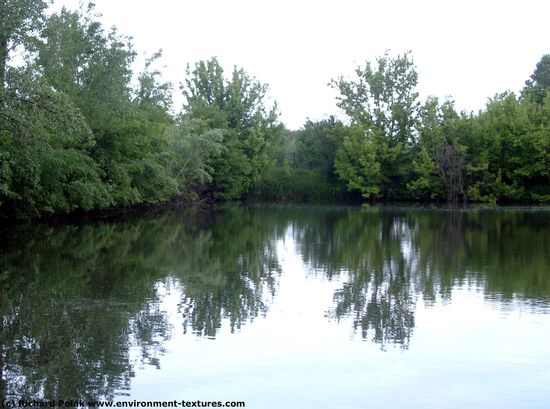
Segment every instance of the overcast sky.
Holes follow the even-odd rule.
[[[459,110],[476,111],[483,108],[488,98],[506,90],[519,91],[541,57],[550,52],[550,1],[543,0],[493,1],[486,0],[438,1],[391,0],[379,1],[340,0],[336,1],[320,0],[95,0],[96,10],[101,13],[105,26],[116,25],[121,33],[132,36],[136,50],[143,56],[162,47],[165,77],[177,86],[184,79],[186,64],[216,56],[228,73],[235,64],[270,86],[270,94],[278,103],[282,121],[291,129],[300,128],[308,117],[314,120],[333,114],[341,116],[335,105],[335,92],[326,85],[330,80],[340,75],[350,76],[357,65],[376,58],[389,48],[394,55],[411,49],[419,75],[419,91],[422,98],[431,95],[453,97]],[[79,0],[56,0],[54,4],[77,8]]]

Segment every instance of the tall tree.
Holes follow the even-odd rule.
[[[268,155],[271,144],[282,133],[282,127],[278,122],[276,104],[268,108],[266,104],[268,86],[261,83],[242,69],[234,68],[230,79],[225,78],[223,69],[215,57],[210,60],[197,62],[192,71],[188,66],[186,81],[182,86],[182,91],[186,100],[184,116],[204,121],[210,130],[217,129],[222,131],[224,148],[219,155],[213,158],[211,164],[213,171],[210,188],[215,197],[223,199],[238,199],[248,192],[259,179],[262,171],[271,162]]]
[[[116,28],[105,31],[95,13],[93,3],[86,8],[73,11],[64,8],[58,13],[48,17],[41,34],[41,41],[37,44],[38,52],[37,62],[44,76],[54,89],[64,92],[77,104],[95,133],[104,133],[107,128],[117,122],[117,117],[127,116],[132,96],[131,80],[133,73],[131,68],[136,54],[129,38],[118,34]]]
[[[90,128],[68,94],[59,92],[45,79],[38,66],[29,59],[23,67],[7,67],[11,51],[35,52],[46,20],[45,11],[48,2],[14,0],[1,2],[2,73],[3,77],[0,114],[0,210],[3,216],[30,217],[56,211],[69,211],[79,208],[89,209],[110,204],[109,196],[101,181],[100,169],[88,154],[94,143]]]
[[[1,163],[0,186],[0,197],[1,213],[6,216],[33,217],[57,211],[71,211],[77,208],[88,209],[110,205],[110,197],[102,183],[99,166],[93,161],[89,154],[94,144],[92,132],[82,116],[65,94],[53,92],[49,84],[27,70],[10,70],[10,74],[6,94],[9,103],[2,111],[11,120],[0,123],[0,159]]]
[[[156,202],[170,199],[178,190],[174,179],[170,173],[170,159],[167,132],[171,119],[169,113],[170,85],[159,81],[159,73],[150,66],[161,56],[158,52],[148,60],[145,69],[139,76],[138,90],[134,90],[131,83],[133,72],[131,68],[136,54],[129,38],[119,34],[115,28],[104,30],[91,3],[87,9],[72,11],[64,9],[48,18],[43,31],[37,61],[44,76],[55,89],[68,95],[82,112],[94,134],[94,144],[91,154],[103,171],[104,181],[112,196],[113,205],[126,205],[144,202]]]
[[[331,85],[339,91],[340,95],[337,100],[337,105],[347,114],[356,130],[353,135],[345,139],[338,156],[336,168],[340,176],[347,181],[350,189],[359,190],[366,199],[379,197],[390,198],[404,197],[406,182],[412,166],[411,148],[416,138],[416,129],[418,104],[418,94],[415,90],[418,78],[414,64],[409,52],[391,59],[388,53],[378,59],[375,66],[368,61],[365,66],[356,68],[356,78],[348,81],[342,77],[332,81]]]
[[[172,172],[181,188],[182,193],[188,197],[196,199],[196,195],[202,193],[201,190],[204,186],[212,182],[214,171],[212,167],[212,160],[220,155],[224,149],[223,142],[223,131],[219,129],[210,129],[204,120],[198,119],[191,119],[185,116],[180,116],[176,121],[169,134],[171,146],[173,152],[172,165]]]

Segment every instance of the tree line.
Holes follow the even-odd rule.
[[[315,175],[309,178],[315,185],[320,177],[324,182],[323,186],[334,195],[341,195],[343,185],[351,192],[359,193],[363,199],[385,201],[406,200],[446,202],[454,206],[468,202],[503,203],[550,203],[550,55],[543,56],[519,95],[508,91],[489,99],[485,108],[476,114],[457,111],[452,100],[441,101],[433,96],[422,102],[416,90],[418,76],[411,54],[407,53],[393,57],[387,53],[373,62],[357,68],[353,78],[338,77],[329,84],[339,92],[337,103],[349,119],[347,125],[332,118],[316,122],[308,121],[301,130],[286,135],[286,140],[280,145],[278,161],[279,169],[271,172],[272,177],[264,182],[264,192],[276,192],[283,190],[290,196],[301,194],[291,184],[279,185],[276,178],[287,169],[296,176],[307,169]]]
[[[300,131],[288,131],[280,121],[277,106],[268,102],[268,86],[237,66],[228,74],[215,57],[189,66],[180,89],[185,101],[182,111],[176,113],[172,104],[173,85],[164,81],[156,66],[163,55],[160,51],[149,57],[138,74],[132,69],[137,55],[130,38],[119,33],[116,28],[104,29],[92,5],[75,10],[50,11],[44,0],[0,0],[0,199],[0,217],[22,219],[57,213],[167,202],[173,200],[235,200],[244,198],[302,200],[360,197],[369,200],[417,200],[446,201],[452,204],[467,202],[550,202],[550,54],[543,57],[520,95],[509,92],[494,97],[478,115],[457,112],[452,102],[430,98],[422,104],[416,91],[417,73],[410,52],[393,57],[387,54],[357,70],[354,79],[338,78],[329,84],[340,93],[336,104],[348,117],[346,124],[332,117],[315,122],[308,120]]]

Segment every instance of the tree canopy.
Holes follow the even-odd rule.
[[[210,189],[216,198],[227,199],[238,199],[248,192],[259,180],[262,170],[270,164],[269,147],[280,135],[282,128],[278,123],[277,106],[267,107],[266,102],[267,85],[261,83],[241,68],[234,68],[230,79],[225,78],[223,69],[215,57],[207,61],[200,61],[192,68],[188,67],[186,80],[181,89],[186,100],[183,117],[203,120],[209,130],[217,130],[221,133],[224,149],[212,160],[212,174]]]
[[[378,59],[375,67],[368,61],[364,67],[356,68],[356,79],[347,80],[342,77],[332,82],[332,86],[339,91],[337,106],[343,110],[350,119],[351,125],[348,135],[344,136],[336,161],[336,169],[341,178],[347,182],[350,189],[359,190],[364,198],[377,198],[382,197],[392,199],[403,197],[405,189],[405,182],[411,167],[411,148],[415,142],[416,125],[418,112],[418,94],[415,90],[418,76],[410,54],[406,53],[393,58],[386,54]]]
[[[189,65],[180,88],[185,101],[179,113],[172,104],[173,85],[165,81],[158,64],[162,59],[161,49],[148,57],[140,73],[135,70],[137,53],[129,37],[103,25],[92,4],[73,10],[63,8],[56,13],[48,9],[49,1],[0,0],[0,217],[23,219],[76,211],[201,199],[238,200],[243,198],[297,200],[343,199],[444,201],[453,205],[468,202],[511,203],[549,203],[550,195],[550,54],[543,55],[520,94],[506,91],[488,100],[486,108],[477,113],[457,112],[451,99],[442,102],[432,96],[421,102],[417,89],[418,75],[411,52],[394,55],[389,52],[356,68],[353,78],[338,77],[329,84],[339,93],[335,104],[347,116],[343,121],[332,117],[306,121],[302,129],[291,132],[281,124],[276,103],[269,97],[269,87],[238,66],[227,72],[216,57]]]

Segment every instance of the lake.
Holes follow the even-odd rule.
[[[456,210],[388,207],[287,206],[268,205],[248,206],[231,205],[207,210],[183,210],[133,216],[119,220],[56,225],[32,224],[2,230],[0,245],[0,367],[2,372],[0,394],[10,399],[73,399],[115,401],[243,401],[247,408],[548,408],[550,404],[550,209],[512,208]]]

